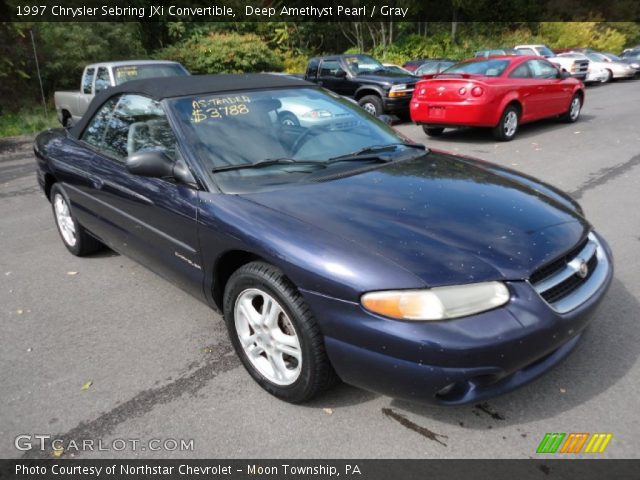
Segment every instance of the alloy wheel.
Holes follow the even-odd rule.
[[[64,241],[71,247],[75,246],[77,240],[75,224],[71,216],[68,204],[63,196],[59,193],[54,196],[54,209],[57,223]]]
[[[299,337],[292,322],[280,304],[270,295],[264,291],[256,288],[251,288],[241,292],[236,299],[234,310],[234,317],[236,330],[241,347],[254,368],[269,381],[277,385],[286,386],[295,383],[300,375],[303,358]]]
[[[512,137],[516,132],[518,125],[518,117],[516,111],[510,110],[505,116],[503,126],[504,131],[507,138]]]
[[[580,113],[581,105],[580,99],[576,96],[577,97],[574,97],[571,103],[569,115],[571,120],[574,121],[577,119]]]

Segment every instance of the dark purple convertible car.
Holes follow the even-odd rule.
[[[443,404],[459,404],[506,392],[537,377],[565,358],[576,344],[612,280],[612,255],[605,241],[587,222],[579,205],[563,193],[528,176],[481,161],[430,150],[399,135],[391,127],[338,96],[307,82],[274,75],[216,75],[132,81],[96,95],[83,119],[70,130],[48,130],[35,140],[39,182],[53,207],[54,218],[65,247],[74,255],[85,255],[105,246],[135,259],[224,313],[232,343],[250,375],[267,391],[287,401],[302,403],[339,380],[396,397]]]

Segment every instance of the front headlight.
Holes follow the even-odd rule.
[[[500,282],[484,282],[468,285],[441,287],[423,290],[406,290],[373,292],[364,294],[361,298],[361,304],[366,310],[384,316],[404,320],[442,320],[466,316],[496,308],[508,302],[509,298],[509,292],[505,284]]]
[[[400,91],[407,90],[407,85],[405,84],[396,84],[398,85],[394,85],[391,87],[391,91]]]
[[[321,109],[315,109],[304,113],[302,116],[308,118],[325,118],[330,117],[332,116],[331,112]]]

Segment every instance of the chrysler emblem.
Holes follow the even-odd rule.
[[[580,278],[584,278],[588,275],[589,271],[589,268],[587,264],[588,263],[583,260],[582,260],[578,268],[578,269],[577,273]]]

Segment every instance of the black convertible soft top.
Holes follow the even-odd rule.
[[[235,91],[240,91],[275,88],[300,87],[317,87],[317,85],[300,79],[284,75],[270,74],[218,74],[214,75],[202,75],[163,77],[129,81],[117,86],[104,90],[94,97],[80,121],[69,130],[72,136],[79,138],[89,120],[93,117],[96,111],[110,98],[124,93],[144,95],[159,100],[168,98],[195,95],[212,94]]]

